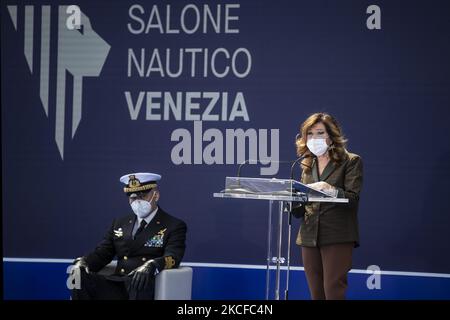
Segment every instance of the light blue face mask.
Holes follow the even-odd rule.
[[[307,146],[310,151],[315,155],[317,156],[321,156],[327,152],[328,148],[328,144],[326,143],[326,139],[322,138],[312,138],[307,141]]]

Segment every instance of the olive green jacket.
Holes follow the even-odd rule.
[[[319,177],[317,166],[315,159],[312,164],[312,168],[309,173],[302,172],[301,183],[309,184],[320,181],[324,181],[338,189],[338,198],[349,198],[349,203],[309,203],[292,211],[295,216],[304,218],[299,231],[296,243],[302,246],[313,247],[346,242],[355,242],[355,247],[359,246],[358,210],[359,198],[362,186],[363,178],[363,168],[361,156],[347,152],[347,157],[340,164],[336,164],[330,161],[325,168],[321,176]]]

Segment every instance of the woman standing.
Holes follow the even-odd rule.
[[[357,216],[359,197],[363,179],[363,169],[361,157],[346,150],[346,140],[339,125],[333,117],[325,113],[315,113],[306,119],[302,125],[299,137],[296,141],[297,155],[306,157],[302,163],[302,170],[301,182],[337,197],[349,199],[349,203],[309,203],[304,206],[294,209],[294,215],[298,217],[303,216],[304,220],[300,228],[296,243],[302,247],[302,258],[306,276],[312,299],[344,299],[347,287],[347,274],[352,265],[352,249],[359,246],[358,220]]]

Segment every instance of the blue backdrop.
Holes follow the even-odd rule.
[[[450,273],[450,205],[448,201],[450,174],[450,147],[448,129],[450,113],[450,25],[448,1],[220,1],[79,1],[82,29],[69,30],[67,25],[75,15],[65,12],[66,1],[9,1],[1,7],[2,196],[4,257],[51,258],[70,259],[90,251],[100,239],[114,217],[131,213],[118,178],[125,173],[144,171],[162,174],[160,205],[168,212],[186,221],[188,228],[187,248],[184,260],[191,262],[247,264],[264,264],[266,254],[267,202],[214,199],[212,194],[223,189],[226,176],[235,176],[240,157],[263,159],[265,149],[272,160],[296,159],[294,138],[302,121],[312,112],[327,111],[339,120],[349,141],[347,149],[362,156],[364,163],[364,184],[359,213],[361,247],[355,251],[353,268],[363,269],[376,264],[383,270]],[[232,144],[231,135],[239,133],[242,128],[258,146],[256,154]],[[368,30],[366,7],[375,3],[381,8],[381,30]],[[270,176],[289,178],[289,166],[272,164]],[[250,165],[243,168],[243,176],[260,176],[260,166]],[[292,257],[294,265],[301,265],[297,246]]]

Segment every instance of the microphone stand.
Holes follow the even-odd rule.
[[[285,209],[289,212],[288,225],[288,233],[287,264],[286,284],[285,295],[285,300],[288,300],[289,290],[289,285],[290,265],[291,243],[292,221],[292,201],[288,203],[288,207]],[[304,159],[304,156],[301,156],[292,163],[290,174],[290,179],[293,180],[293,171],[296,164],[300,161]],[[293,193],[292,182],[291,183],[291,194]]]
[[[269,292],[270,270],[270,266],[271,256],[270,252],[271,242],[271,228],[272,206],[272,201],[270,201],[270,207],[268,227],[269,228],[268,233],[268,241],[267,239],[268,252],[266,270],[266,299],[270,298],[269,297]],[[237,179],[235,188],[240,188],[241,186],[240,182],[241,172],[242,167],[252,161],[257,163],[262,161],[261,160],[245,159],[239,166],[237,172]],[[293,168],[297,162],[303,159],[302,157],[295,160],[291,167],[291,178],[293,175]],[[292,163],[292,161],[272,161],[278,163]],[[291,229],[289,227],[289,246],[290,248]],[[289,220],[289,226],[291,226],[291,214]],[[287,289],[286,291],[286,300],[287,298]],[[279,251],[279,256],[281,253]],[[278,240],[281,241],[281,238]],[[276,281],[279,283],[279,280]],[[291,190],[292,192],[292,185]],[[288,259],[289,262],[289,256]]]
[[[289,211],[288,228],[288,244],[287,267],[286,284],[285,295],[285,300],[288,300],[289,288],[289,283],[290,261],[291,242],[292,224],[292,201],[288,203],[288,207],[285,207],[285,211]],[[237,187],[240,187],[240,180],[241,170],[243,166],[251,161],[259,161],[251,159],[247,159],[241,163],[238,168],[237,175]],[[296,164],[305,158],[303,155],[294,161],[291,166],[290,171],[290,179],[293,180],[293,172]],[[291,183],[291,194],[293,193],[292,182]],[[288,161],[276,161],[282,163]],[[270,258],[268,256],[268,267]],[[265,277],[268,278],[268,272]]]

